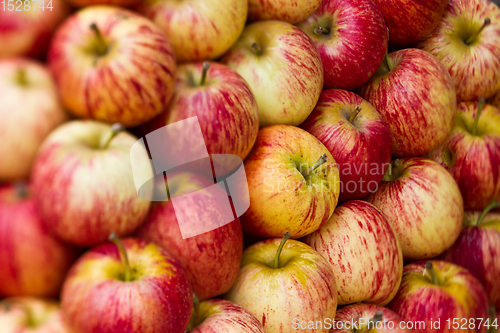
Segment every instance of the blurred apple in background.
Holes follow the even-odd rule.
[[[257,243],[244,251],[240,272],[236,281],[230,291],[226,294],[226,298],[243,307],[255,316],[262,324],[266,333],[291,332],[293,320],[297,318],[301,321],[321,321],[327,318],[334,318],[337,304],[337,291],[334,273],[328,262],[320,254],[304,243],[294,240],[287,240],[291,235],[287,233],[282,239],[270,239]],[[329,329],[307,329],[300,332],[312,332],[327,333]]]
[[[2,159],[0,166],[0,180],[16,180],[28,178],[36,152],[44,139],[54,128],[68,119],[59,101],[55,84],[47,68],[40,63],[26,58],[6,58],[0,60],[0,117],[2,124],[0,128],[0,155]]]
[[[274,21],[264,21],[251,24],[247,26],[238,40],[221,60],[223,62],[240,74],[248,83],[257,101],[261,127],[278,124],[292,125],[296,126],[302,123],[312,111],[317,102],[323,87],[323,68],[320,56],[309,37],[296,27],[286,22]]]
[[[487,98],[494,94],[499,87],[500,77],[500,45],[498,41],[500,37],[500,9],[488,0],[450,0],[440,23],[427,39],[421,42],[418,46],[432,54],[441,62],[450,73],[457,91],[457,97],[459,101],[476,100],[482,97]]]
[[[457,104],[455,90],[450,76],[442,65],[431,55],[421,50],[413,49],[405,49],[389,54],[375,76],[362,87],[359,95],[369,101],[388,123],[391,131],[393,143],[393,156],[404,157],[424,155],[437,146],[445,139],[452,127]]]
[[[52,35],[60,23],[69,14],[70,9],[64,0],[24,1],[7,1],[0,4],[0,46],[0,58],[11,56],[44,57],[50,42]]]
[[[450,247],[458,237],[462,226],[463,216],[463,201],[458,186],[448,172],[438,164],[428,159],[415,157],[417,158],[398,159],[393,160],[377,191],[367,196],[366,200],[380,209],[386,216],[398,239],[405,260],[414,260],[432,258],[440,254]]]
[[[53,74],[64,106],[75,115],[79,117],[96,119],[108,122],[119,122],[126,127],[136,126],[146,122],[163,111],[170,99],[174,88],[176,65],[173,50],[165,34],[149,20],[130,11],[110,6],[92,6],[81,10],[66,20],[55,33],[48,55],[48,63]]]
[[[405,0],[373,0],[382,13],[389,29],[389,43],[400,45],[410,44],[421,40],[429,35],[439,23],[447,5],[450,0],[425,0],[421,1]]]
[[[324,0],[317,11],[304,21],[298,24],[299,28],[309,36],[317,47],[323,63],[324,71],[324,88],[337,88],[351,90],[363,85],[375,72],[381,63],[386,52],[388,40],[387,29],[382,13],[371,0]]]
[[[341,183],[339,201],[343,202],[349,200],[362,198],[370,192],[376,190],[378,185],[385,173],[391,159],[392,143],[389,126],[372,105],[357,95],[349,91],[332,89],[323,91],[314,110],[301,127],[321,141],[330,152],[338,165]]]
[[[286,232],[290,232],[293,238],[300,238],[315,231],[330,218],[338,202],[339,190],[339,173],[335,161],[323,144],[310,134],[303,130],[292,126],[278,125],[264,128],[260,130],[255,146],[244,163],[247,176],[250,199],[250,208],[241,217],[243,230],[247,233],[263,237],[278,237]]]
[[[17,298],[8,298],[0,301],[0,325],[2,333],[67,333],[68,331],[63,323],[58,303],[53,300],[35,298],[31,297],[21,297]]]
[[[456,181],[460,189],[464,202],[465,209],[472,210],[483,210],[500,192],[500,110],[485,103],[483,99],[480,103],[470,102],[459,103],[453,130],[441,145],[429,153],[429,157],[440,164],[448,170]]]
[[[216,59],[228,50],[237,40],[244,28],[248,11],[248,0],[190,0],[186,1],[170,0],[146,0],[138,6],[137,11],[149,18],[154,22],[164,31],[172,45],[175,52],[176,58],[179,62]]]
[[[132,332],[136,333],[157,332],[184,333],[188,325],[192,310],[193,296],[186,272],[180,263],[168,252],[155,244],[132,238],[121,241],[113,234],[110,238],[115,244],[108,242],[92,249],[82,256],[72,268],[65,281],[61,297],[61,308],[64,321],[73,333],[92,332],[98,333],[111,332],[119,333]]]
[[[112,231],[116,232],[119,236],[130,234],[142,224],[149,210],[150,202],[141,198],[151,197],[152,187],[143,187],[140,198],[134,184],[131,162],[135,164],[134,171],[144,179],[154,178],[146,149],[130,151],[137,138],[125,132],[120,132],[119,126],[113,126],[90,120],[68,122],[50,134],[40,149],[33,170],[33,189],[40,208],[40,212],[50,231],[69,243],[81,246],[91,246],[104,242]]]
[[[276,20],[285,21],[294,24],[299,22],[305,19],[316,11],[322,2],[321,0],[303,0],[299,1],[293,0],[249,0],[249,6],[248,19],[249,21],[272,20]]]

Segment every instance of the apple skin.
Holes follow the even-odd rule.
[[[200,303],[200,305],[196,327],[188,331],[188,333],[212,333],[216,332],[233,333],[265,333],[264,328],[257,318],[242,307],[232,302],[221,299],[212,299]]]
[[[139,3],[143,1],[141,0],[66,0],[67,2],[76,7],[83,7],[101,5],[108,5],[124,7],[131,7],[138,4]]]
[[[28,178],[37,150],[47,135],[56,127],[68,119],[67,115],[64,111],[57,95],[57,90],[51,74],[45,66],[38,62],[24,58],[13,57],[0,59],[0,117],[3,123],[0,127],[0,156],[5,157],[0,164],[0,180],[7,181],[19,180]]]
[[[8,11],[8,0],[5,3],[5,9],[0,9],[0,46],[0,58],[16,56],[43,57],[48,49],[51,37],[58,26],[69,13],[70,9],[64,0],[51,0],[52,8],[43,10],[39,7],[43,2],[36,3],[37,7],[34,11],[33,3],[30,2],[30,10],[26,11],[14,1],[10,3],[21,10]],[[49,0],[44,0],[44,6],[49,5]]]
[[[482,212],[466,212],[468,224],[462,231],[455,243],[443,254],[441,258],[461,266],[469,270],[481,283],[485,289],[489,299],[490,305],[500,308],[500,286],[498,283],[498,276],[500,276],[500,262],[498,259],[500,256],[500,213],[490,213],[485,216],[481,224],[476,224]]]
[[[56,82],[63,105],[74,115],[81,118],[90,118],[112,123],[118,122],[127,127],[137,126],[146,122],[162,112],[170,99],[174,88],[176,65],[173,50],[165,34],[152,22],[136,13],[116,7],[108,6],[90,6],[79,11],[67,19],[56,31],[48,54],[48,63]],[[96,50],[98,39],[94,31],[90,28],[93,23],[97,26],[107,47],[105,54],[99,55]]]
[[[221,60],[223,62],[240,74],[248,83],[257,101],[259,111],[260,127],[281,124],[297,126],[303,122],[313,110],[318,100],[323,87],[323,67],[319,53],[310,38],[298,28],[288,23],[279,21],[260,21],[247,26],[237,41]],[[261,55],[251,47],[255,43],[260,47]]]
[[[324,70],[324,87],[351,90],[359,87],[370,79],[382,62],[387,49],[388,41],[387,27],[381,12],[371,0],[324,0],[318,10],[297,26],[309,36],[316,46],[320,54]],[[328,34],[314,32],[319,27],[329,30]]]
[[[68,331],[62,320],[59,304],[53,300],[30,297],[18,297],[14,298],[8,298],[0,301],[0,326],[2,329],[2,333],[67,333]]]
[[[361,302],[385,305],[389,303],[396,293],[400,285],[403,268],[403,255],[395,234],[383,213],[373,205],[364,201],[352,200],[337,207],[332,216],[320,229],[302,239],[307,244],[320,253],[331,265],[336,279],[339,305]]]
[[[428,274],[424,275],[425,261],[416,262],[405,266],[401,286],[398,293],[388,307],[408,322],[425,321],[425,328],[417,331],[422,332],[471,332],[486,333],[486,326],[479,327],[479,318],[488,319],[488,302],[486,294],[479,281],[467,270],[457,265],[443,261],[432,260],[432,264],[438,278],[443,284],[445,280],[447,285],[434,285]],[[476,319],[475,329],[458,330],[453,328],[453,318],[457,318],[462,326],[462,318],[468,319],[472,318]],[[431,317],[433,322],[440,319],[441,329],[432,329],[430,325]],[[449,318],[451,323],[446,322]]]
[[[186,1],[168,0],[145,0],[136,10],[153,21],[164,31],[172,45],[175,52],[176,58],[179,62],[208,60],[217,58],[224,54],[237,40],[244,28],[248,11],[248,0],[190,0]]]
[[[120,236],[129,235],[142,224],[149,210],[150,202],[139,197],[134,184],[131,166],[131,159],[137,166],[137,172],[145,175],[146,180],[154,177],[145,148],[131,156],[131,148],[137,139],[124,131],[112,139],[107,149],[101,148],[104,141],[108,139],[112,130],[110,125],[90,120],[67,122],[49,135],[40,148],[33,169],[33,190],[38,202],[41,215],[50,231],[69,243],[80,246],[91,246],[104,242],[113,231]],[[142,197],[148,197],[151,193],[145,192]]]
[[[325,146],[312,135],[301,129],[292,126],[282,125],[276,125],[261,129],[253,149],[244,163],[248,184],[250,199],[250,208],[240,217],[244,232],[254,235],[268,238],[281,236],[286,232],[290,232],[293,238],[300,238],[315,231],[331,217],[338,201],[340,186],[338,169],[335,161]],[[304,178],[302,172],[311,167],[324,153],[327,157],[327,162]]]
[[[279,268],[274,270],[273,265],[278,247],[282,239],[268,239],[251,246],[244,251],[240,272],[235,283],[226,295],[227,299],[241,306],[254,315],[262,324],[266,333],[292,332],[292,319],[297,318],[302,321],[315,321],[335,317],[337,302],[337,290],[334,274],[328,262],[320,254],[304,243],[294,240],[289,240],[285,243],[279,259]],[[325,333],[329,330],[309,330],[300,331]]]
[[[164,249],[154,244],[133,238],[122,239],[129,260],[132,280],[126,283],[123,278],[125,270],[118,247],[114,243],[108,242],[91,249],[80,258],[71,269],[65,281],[61,295],[61,308],[64,321],[74,333],[91,332],[99,333],[110,332],[161,333],[165,332],[184,333],[188,325],[192,311],[193,297],[192,290],[185,271],[180,262]]]
[[[301,127],[313,135],[325,145],[337,163],[339,169],[341,186],[340,191],[339,202],[362,198],[372,191],[376,190],[378,184],[384,175],[391,159],[392,147],[392,140],[388,124],[380,115],[371,104],[354,93],[343,90],[331,89],[323,91],[314,110]],[[349,121],[359,106],[360,110],[352,123]],[[355,188],[353,190],[350,184],[354,184]]]
[[[192,237],[183,239],[175,213],[182,209],[191,212],[190,216],[193,220],[192,224],[198,226],[200,220],[207,224],[212,222],[217,223],[217,219],[220,218],[219,207],[220,198],[212,192],[196,196],[193,201],[183,202],[184,206],[176,205],[175,210],[172,201],[153,204],[150,212],[145,222],[137,232],[138,237],[158,244],[175,256],[185,267],[194,292],[200,300],[209,299],[227,292],[236,279],[240,266],[243,247],[243,236],[239,219],[208,232]],[[182,173],[175,175],[169,176],[169,187],[171,196],[179,196],[206,188],[215,183],[195,173]],[[219,195],[227,197],[226,192],[222,188]]]
[[[434,55],[444,66],[449,72],[453,80],[459,101],[477,100],[482,97],[487,98],[494,94],[499,88],[500,76],[500,45],[497,41],[500,37],[500,9],[493,3],[487,0],[450,0],[440,23],[427,39],[420,42],[417,46]],[[491,22],[470,45],[466,45],[463,40],[473,35],[483,25],[485,18],[489,18]]]
[[[249,0],[248,21],[274,20],[285,21],[292,24],[295,24],[305,19],[316,11],[319,7],[322,1],[323,0],[303,0],[299,1],[293,0]]]
[[[405,260],[415,260],[432,258],[442,253],[452,245],[460,233],[463,219],[463,201],[457,185],[449,173],[437,163],[425,158],[414,157],[416,158],[399,159],[392,162],[391,172],[387,172],[388,179],[381,182],[377,191],[364,199],[379,208],[386,216],[398,239]],[[397,166],[398,161],[401,165]]]
[[[393,143],[393,156],[402,157],[420,156],[424,155],[437,146],[445,139],[452,127],[457,104],[455,90],[452,79],[442,64],[430,54],[418,49],[404,49],[389,54],[390,68],[388,72],[384,69],[373,77],[361,88],[360,96],[369,101],[388,123],[391,131]]]
[[[440,22],[442,16],[450,0],[426,0],[422,1],[402,0],[373,0],[382,13],[389,29],[389,43],[399,45],[405,45],[417,42],[428,36]]]
[[[79,255],[79,251],[51,235],[41,219],[35,198],[31,194],[30,188],[26,186],[26,194],[17,193],[16,187],[12,185],[0,185],[0,266],[5,268],[2,273],[2,282],[0,286],[0,297],[25,296],[50,297],[58,297],[65,275]]]
[[[477,135],[472,135],[471,131],[478,109],[478,104],[471,102],[460,102],[458,106],[453,130],[449,134],[445,141],[438,147],[430,152],[428,156],[449,171],[459,186],[464,202],[465,210],[482,210],[490,203],[500,191],[500,110],[488,104],[484,105],[477,126]]]

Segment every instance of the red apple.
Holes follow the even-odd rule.
[[[324,0],[318,10],[297,26],[309,35],[318,49],[324,68],[324,81],[325,88],[337,88],[351,90],[360,86],[369,80],[375,73],[382,61],[386,52],[388,40],[387,27],[381,12],[371,0]]]
[[[249,0],[249,5],[248,20],[252,21],[269,20],[274,20],[285,21],[294,24],[299,22],[305,19],[316,11],[322,2],[321,0],[303,0],[299,1],[293,0]]]
[[[425,154],[437,146],[445,139],[452,127],[456,108],[456,95],[453,83],[450,76],[443,65],[439,63],[435,57],[423,51],[415,49],[405,49],[389,54],[376,75],[362,87],[360,95],[371,103],[388,123],[391,131],[393,143],[393,155],[399,157],[420,156]]]
[[[18,184],[17,188],[11,185],[0,185],[0,266],[2,270],[0,288],[0,297],[16,296],[58,297],[65,275],[78,255],[78,251],[51,235],[42,221],[35,200],[32,195],[30,188],[23,184]]]
[[[100,120],[108,122],[119,122],[126,127],[136,126],[146,122],[163,111],[170,99],[173,92],[176,67],[174,54],[167,37],[154,23],[131,11],[110,6],[92,6],[81,10],[66,20],[55,33],[48,56],[48,62],[55,79],[64,106],[75,116]]]
[[[337,163],[339,170],[341,183],[339,201],[343,202],[348,200],[359,199],[376,190],[378,185],[386,171],[391,159],[392,143],[389,127],[385,121],[370,103],[350,91],[332,89],[323,91],[316,107],[301,127],[319,139],[330,152]]]

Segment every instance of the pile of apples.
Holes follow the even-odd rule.
[[[27,1],[30,11],[11,9],[12,0],[0,5],[0,332],[86,333],[333,332],[500,332],[500,9],[490,0],[70,0],[52,0],[50,11]],[[242,164],[244,181],[227,192],[228,180]]]

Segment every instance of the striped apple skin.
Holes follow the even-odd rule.
[[[128,282],[123,281],[124,268],[118,247],[114,243],[108,242],[90,250],[80,258],[68,273],[61,296],[61,308],[64,321],[75,333],[133,332],[138,333],[184,333],[190,319],[192,308],[192,290],[185,271],[181,264],[170,254],[159,246],[137,239],[130,238],[122,240],[128,256],[132,273],[132,281]]]
[[[294,24],[299,22],[305,19],[316,11],[319,7],[322,1],[320,0],[282,0],[278,1],[272,0],[248,0],[249,5],[248,20],[251,21],[274,20],[285,21]]]

